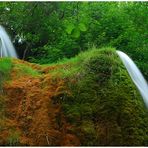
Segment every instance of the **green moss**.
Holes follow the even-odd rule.
[[[12,67],[11,59],[7,58],[1,58],[0,61],[0,72],[4,73],[7,74],[5,73],[10,73],[10,71]]]
[[[75,128],[74,132],[81,140],[82,145],[115,146],[134,146],[147,145],[148,133],[148,126],[147,124],[148,120],[147,111],[145,107],[142,99],[137,89],[133,83],[121,61],[115,52],[115,50],[110,48],[105,48],[100,50],[94,49],[85,53],[82,53],[72,60],[66,63],[69,67],[67,69],[68,73],[64,71],[60,70],[61,77],[66,81],[67,88],[71,91],[72,95],[63,94],[63,98],[64,98],[62,102],[63,110],[68,120]],[[76,68],[78,70],[73,70]],[[74,61],[73,65],[72,61]]]
[[[40,73],[39,72],[24,64],[18,64],[14,66],[18,69],[18,71],[17,75],[19,76],[23,76],[24,75],[36,77],[36,76],[40,76]]]
[[[0,61],[0,89],[2,89],[3,82],[8,79],[9,79],[11,70],[12,68],[12,63],[11,59],[7,58],[1,58]]]
[[[98,55],[98,57],[101,53],[103,56],[104,52],[107,52],[107,54],[112,54],[112,51],[116,50],[113,48],[106,48],[98,49],[100,50],[93,48],[95,49],[92,49],[86,52],[82,52],[77,56],[70,59],[66,59],[66,57],[64,60],[60,61],[55,64],[50,64],[50,66],[59,66],[61,67],[52,71],[50,71],[50,74],[54,76],[55,77],[59,76],[59,75],[63,78],[73,78],[75,76],[79,77],[82,75],[78,75],[84,72],[82,72],[84,67],[83,65],[89,60],[89,59],[93,57],[93,59],[95,55]],[[46,66],[48,65],[43,65]],[[106,60],[105,58],[104,60]]]

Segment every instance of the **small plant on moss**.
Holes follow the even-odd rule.
[[[4,113],[5,107],[5,98],[4,97],[0,95],[0,120],[2,118]]]
[[[98,144],[97,140],[98,141],[97,137],[98,139],[97,135],[97,131],[96,131],[94,123],[90,120],[83,120],[81,126],[80,127],[82,132],[81,135],[83,132],[83,136],[81,137],[83,140],[83,144],[81,145],[89,146],[93,146]]]
[[[5,97],[1,95],[0,96],[0,132],[4,130],[5,128],[5,118],[6,120],[5,115]]]
[[[11,146],[18,146],[19,144],[20,133],[17,131],[13,129],[9,131],[9,135],[7,141],[8,141],[8,145]]]
[[[1,58],[0,61],[0,89],[2,89],[2,87],[4,80],[8,79],[12,68],[12,64],[11,59],[7,58]]]
[[[11,59],[7,58],[4,58],[0,59],[0,72],[5,73],[3,74],[10,73],[11,67],[12,69],[12,64]]]

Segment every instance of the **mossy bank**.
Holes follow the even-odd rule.
[[[0,103],[1,107],[0,114],[2,115],[0,121],[0,145],[29,145],[46,146],[44,145],[54,146],[58,145],[63,146],[75,145],[90,146],[148,146],[148,114],[142,99],[137,89],[133,83],[122,63],[115,51],[115,49],[109,48],[105,48],[101,49],[92,49],[86,52],[80,54],[74,58],[70,59],[66,59],[57,63],[49,65],[38,65],[19,60],[13,59],[9,60],[4,58],[0,60],[0,65],[4,65],[0,70],[1,76],[5,71],[8,77],[4,79],[1,88]],[[5,65],[9,70],[4,70]],[[5,64],[9,62],[8,66]]]

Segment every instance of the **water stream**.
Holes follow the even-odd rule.
[[[132,60],[132,59],[128,57],[129,56],[124,53],[120,51],[116,51],[122,61],[128,72],[131,78],[135,84],[139,91],[142,97],[147,108],[148,108],[148,85],[145,79],[144,78],[144,77],[136,65]]]
[[[7,33],[4,28],[5,27],[0,26],[0,57],[12,57],[17,58],[17,54],[15,49]]]

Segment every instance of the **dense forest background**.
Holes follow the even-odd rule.
[[[74,56],[78,54],[79,52],[87,50],[93,47],[97,47],[97,48],[109,46],[114,47],[118,50],[121,50],[127,53],[138,65],[147,79],[148,80],[148,12],[148,2],[41,2],[5,2],[0,4],[0,23],[6,28],[10,35],[16,48],[20,58],[33,62],[43,64],[52,63],[64,58],[69,58]]]

